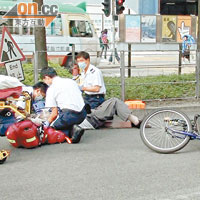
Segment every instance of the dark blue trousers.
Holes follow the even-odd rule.
[[[91,109],[95,109],[96,108],[100,105],[105,101],[104,95],[100,94],[101,95],[85,95],[84,99],[85,103],[85,104],[89,104],[91,108]]]
[[[59,116],[53,124],[53,128],[55,128],[57,130],[61,130],[69,137],[71,137],[70,132],[71,128],[72,130],[73,125],[76,125],[82,123],[86,117],[87,113],[86,112],[85,107],[81,110],[83,111],[78,112],[68,109],[62,109],[59,114]]]

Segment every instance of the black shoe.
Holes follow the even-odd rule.
[[[136,128],[140,128],[140,126],[142,122],[142,120],[139,120],[139,123],[136,125],[132,123],[131,122],[131,126]]]
[[[139,120],[139,123],[136,125],[132,123],[131,122],[131,126],[136,128],[140,128],[142,121],[143,120]],[[152,126],[148,124],[147,125],[146,123],[145,128],[152,128]]]
[[[84,129],[83,129],[80,127],[76,125],[74,125],[72,131],[72,138],[71,139],[72,143],[79,143],[81,138],[84,133]]]

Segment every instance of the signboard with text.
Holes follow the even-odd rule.
[[[21,62],[23,60],[25,60],[25,56],[24,55],[15,41],[11,35],[6,27],[4,27],[2,33],[2,37],[0,51],[0,62],[5,64],[8,76],[15,77],[22,81],[24,80],[24,75]]]
[[[24,75],[22,67],[21,62],[20,60],[15,60],[17,61],[13,61],[5,63],[6,68],[8,76],[14,77],[19,79],[21,81],[25,80],[24,79]]]

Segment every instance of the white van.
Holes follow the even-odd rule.
[[[69,68],[72,62],[72,45],[75,49],[75,55],[80,51],[85,51],[89,53],[91,57],[91,63],[97,65],[100,59],[99,58],[100,47],[99,40],[92,22],[86,12],[86,4],[82,3],[76,6],[73,6],[69,4],[58,4],[59,10],[59,14],[46,29],[47,52],[49,60],[54,59],[59,60],[60,64],[68,68]],[[29,23],[29,26],[23,26],[23,18],[19,26],[19,19],[8,20],[6,21],[1,18],[1,22],[0,25],[8,25],[13,27],[9,28],[13,37],[26,57],[31,57],[35,52],[35,48],[34,29]],[[10,9],[17,3],[15,2],[0,2],[0,13],[1,17]]]

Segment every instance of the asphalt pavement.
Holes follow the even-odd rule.
[[[173,154],[159,154],[150,150],[142,143],[138,128],[128,128],[126,129],[109,129],[87,130],[79,144],[69,144],[65,143],[61,144],[47,145],[32,149],[15,148],[10,145],[5,137],[0,137],[0,149],[11,149],[11,154],[4,164],[0,166],[1,193],[0,198],[2,200],[66,200],[187,200],[200,200],[200,181],[199,177],[200,171],[200,158],[199,160],[200,145],[199,141],[191,141],[185,148],[178,152]],[[191,116],[198,112],[199,107],[182,107]],[[147,109],[142,111],[133,111],[144,114],[159,106],[152,105],[147,105]]]

